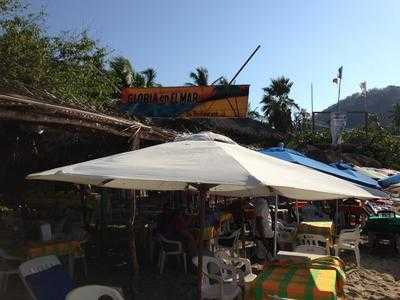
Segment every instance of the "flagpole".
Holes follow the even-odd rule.
[[[313,83],[311,83],[311,109],[312,115],[314,111],[313,106]]]
[[[338,93],[337,108],[338,113],[340,111],[339,104],[340,99],[341,83],[342,79],[340,78],[339,78]]]

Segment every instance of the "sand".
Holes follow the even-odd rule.
[[[101,264],[94,260],[89,261],[89,278],[85,279],[78,275],[77,285],[94,284],[101,284],[122,287],[125,292],[126,299],[144,300],[149,299],[165,300],[180,299],[187,300],[196,299],[196,277],[192,267],[188,274],[184,274],[181,263],[177,264],[173,258],[167,263],[165,273],[160,275],[156,266],[148,264],[142,266],[141,274],[136,278],[130,281],[127,270],[126,265],[122,264],[120,257],[106,256],[105,261]],[[345,288],[346,299],[400,299],[400,255],[388,246],[382,246],[372,250],[362,245],[361,250],[361,268],[356,268],[354,254],[350,252],[341,254],[341,258],[346,262],[345,270],[347,277]],[[29,300],[29,296],[18,278],[12,278],[7,294],[0,294],[0,299]],[[133,286],[133,291],[129,289],[129,285]],[[81,268],[77,265],[78,273]]]
[[[347,277],[345,288],[346,299],[400,299],[400,255],[388,246],[382,246],[378,248],[372,249],[364,247],[361,248],[361,268],[356,268],[354,256],[352,253],[345,253],[341,256],[347,264],[345,270]]]

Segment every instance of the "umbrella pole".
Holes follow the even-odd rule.
[[[241,230],[241,239],[242,249],[244,256],[244,258],[246,258],[246,254],[245,239],[245,223],[244,206],[244,201],[242,197],[241,199],[241,204],[240,215],[242,223]]]
[[[136,246],[135,239],[135,230],[134,226],[136,210],[136,190],[131,190],[130,193],[129,202],[130,210],[129,208],[130,216],[129,228],[130,232],[130,244],[132,268],[133,274],[134,276],[138,275],[139,271],[139,266],[137,258]]]
[[[275,209],[274,216],[275,214],[274,231],[274,256],[276,256],[277,252],[277,224],[278,206],[278,194],[275,194]]]
[[[207,186],[200,185],[199,187],[200,199],[200,209],[199,213],[200,223],[200,232],[199,243],[198,252],[199,250],[198,257],[198,262],[197,277],[198,283],[197,287],[198,291],[198,299],[201,300],[202,298],[202,294],[201,290],[202,286],[202,279],[203,273],[202,275],[203,261],[203,240],[204,236],[205,218],[205,204],[207,196],[208,190]]]

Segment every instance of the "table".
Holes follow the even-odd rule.
[[[275,256],[279,259],[289,259],[295,262],[299,262],[308,263],[311,261],[316,259],[330,257],[326,255],[320,255],[308,253],[295,252],[289,251],[278,251],[277,256]]]
[[[311,260],[309,263],[294,263],[290,260],[278,260],[266,266],[251,285],[245,295],[245,299],[260,300],[268,299],[274,295],[282,298],[301,299],[317,299],[321,300],[330,299],[336,299],[343,296],[343,287],[345,280],[345,275],[343,271],[343,262],[339,259],[335,257],[324,257]]]
[[[69,272],[72,278],[73,277],[74,261],[75,257],[79,257],[83,256],[83,250],[81,247],[81,241],[62,241],[36,242],[29,242],[22,248],[23,254],[22,256],[26,259],[30,259],[41,256],[53,255],[58,256],[68,256]]]
[[[297,234],[302,234],[306,233],[311,234],[321,235],[328,239],[331,245],[333,245],[335,231],[334,226],[332,221],[303,221],[305,222],[301,222],[298,226]]]

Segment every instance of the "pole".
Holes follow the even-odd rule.
[[[136,190],[132,190],[128,192],[129,196],[129,200],[128,198],[130,209],[129,208],[130,214],[130,220],[129,225],[131,244],[130,246],[132,263],[132,273],[134,276],[138,275],[139,271],[139,266],[137,258],[136,248],[135,237],[135,230],[134,226],[136,209]]]
[[[278,194],[275,194],[275,209],[274,216],[275,214],[274,231],[274,256],[276,256],[277,252],[277,224],[278,206],[278,198],[279,198]]]
[[[233,77],[229,83],[230,86],[232,83],[244,68],[252,58],[255,54],[260,48],[262,46],[258,45],[256,49],[253,52],[248,58],[245,62]]]
[[[313,106],[313,83],[311,83],[311,109],[312,115],[314,111]]]
[[[241,199],[241,210],[240,210],[242,222],[241,231],[241,237],[242,249],[244,254],[244,258],[246,258],[246,254],[245,239],[245,223],[244,206],[244,201],[242,197]]]
[[[340,88],[342,84],[342,78],[339,78],[339,82],[338,95],[338,104],[337,107],[339,113],[340,111],[339,107],[340,93]]]
[[[200,209],[199,213],[200,223],[200,230],[199,245],[198,264],[197,277],[198,283],[197,281],[198,299],[201,300],[202,298],[202,280],[203,272],[202,274],[203,264],[203,240],[204,236],[205,218],[205,203],[207,198],[208,188],[205,186],[201,185],[199,186],[200,200]]]
[[[299,216],[298,201],[296,198],[295,202],[296,210],[296,214],[297,224],[299,224],[300,223]]]

